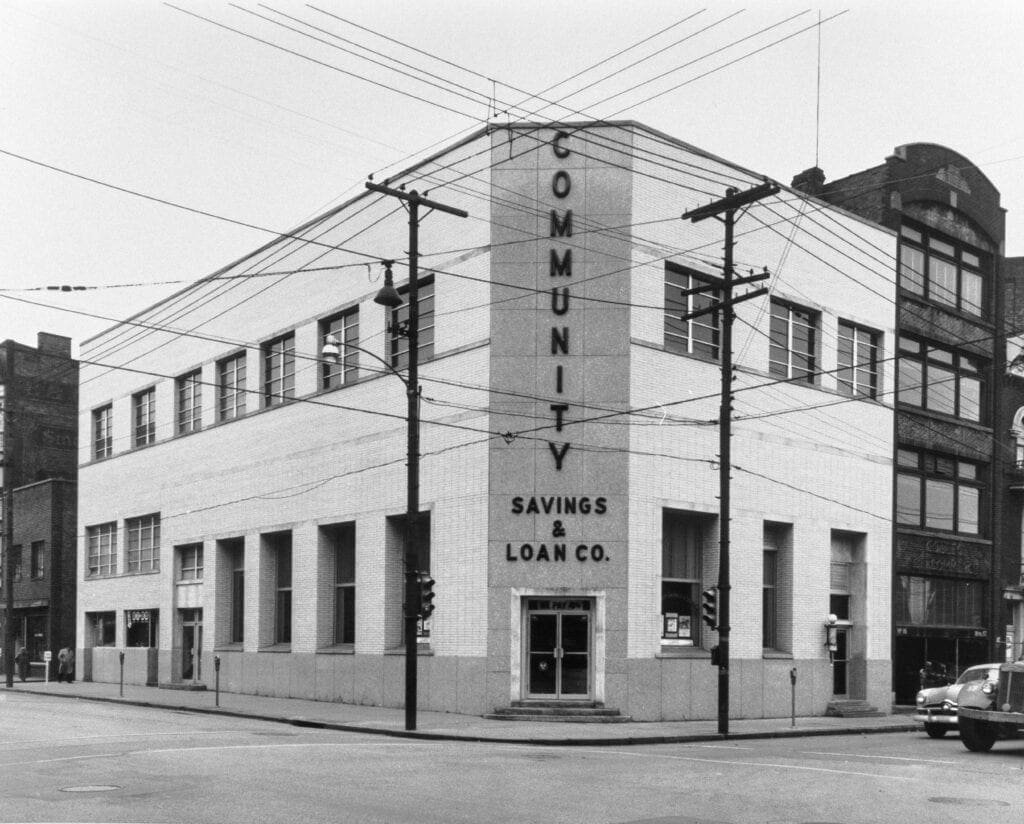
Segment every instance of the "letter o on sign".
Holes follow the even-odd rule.
[[[563,170],[559,170],[554,175],[552,181],[552,190],[555,196],[561,199],[567,197],[571,190],[571,179],[567,171]]]

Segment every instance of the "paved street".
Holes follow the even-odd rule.
[[[324,820],[355,822],[646,822],[653,824],[720,822],[1010,822],[1024,818],[1021,773],[1024,768],[1024,743],[1002,742],[987,756],[967,753],[954,735],[936,742],[917,732],[631,746],[622,745],[573,747],[421,740],[291,726],[263,721],[14,692],[1,694],[0,821],[281,822]]]

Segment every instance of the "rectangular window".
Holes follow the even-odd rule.
[[[763,531],[762,600],[762,648],[767,649],[779,649],[779,559],[787,537],[788,527],[777,524],[765,523]]]
[[[353,644],[355,640],[356,622],[356,577],[355,532],[354,524],[347,524],[337,530],[333,536],[334,542],[335,579],[334,630],[334,644]]]
[[[878,389],[878,348],[879,333],[840,319],[838,326],[838,361],[837,382],[839,391],[845,395],[876,398]]]
[[[201,371],[197,370],[177,379],[176,385],[177,393],[177,434],[186,434],[199,431],[202,425],[201,376]]]
[[[96,460],[112,456],[113,439],[112,434],[112,405],[107,405],[93,411],[93,455]]]
[[[201,543],[178,546],[179,564],[179,581],[195,581],[203,579],[203,566],[204,556],[203,547]]]
[[[46,544],[43,540],[31,543],[30,570],[30,575],[33,580],[39,580],[45,578],[45,560]]]
[[[160,514],[155,514],[125,520],[126,540],[126,571],[131,572],[150,572],[159,570],[160,535]]]
[[[12,547],[13,581],[17,583],[22,580],[22,545],[15,545]]]
[[[906,625],[981,628],[985,626],[985,585],[979,581],[946,579],[921,576],[899,575],[896,580],[895,593],[895,619],[897,623]]]
[[[897,495],[896,508],[897,522],[909,526],[978,536],[981,532],[980,512],[985,488],[978,480],[983,474],[978,464],[915,450],[901,449],[898,454]]]
[[[244,584],[245,569],[244,546],[241,542],[233,551],[231,587],[231,627],[230,638],[232,643],[242,643],[244,638],[245,593]]]
[[[246,353],[242,352],[218,362],[217,370],[218,420],[223,421],[235,419],[245,414],[246,408]]]
[[[418,281],[418,302],[419,312],[418,335],[418,358],[420,363],[434,357],[434,324],[435,314],[434,281],[432,276]],[[405,303],[391,311],[390,338],[390,363],[396,370],[408,367],[408,337],[402,333],[407,327],[409,315],[408,290],[407,286],[397,291],[405,298]]]
[[[86,626],[90,636],[89,640],[92,647],[114,647],[116,640],[116,613],[112,611],[102,612],[86,613]]]
[[[275,570],[276,574],[275,585],[276,592],[275,607],[275,643],[284,644],[291,644],[292,632],[292,551],[290,535],[286,535],[278,543],[275,550]]]
[[[88,577],[116,574],[117,540],[117,523],[110,523],[87,527],[88,557]]]
[[[155,387],[133,395],[134,425],[134,437],[133,442],[135,447],[141,447],[155,442],[155,420],[156,392]]]
[[[979,359],[902,335],[899,344],[898,386],[897,397],[899,402],[975,422],[981,422],[985,414],[983,407],[984,385],[982,377],[985,366]]]
[[[357,379],[359,370],[359,352],[357,348],[359,340],[359,322],[358,307],[321,322],[321,342],[325,345],[330,337],[341,350],[337,362],[323,361],[321,368],[321,388],[328,389],[351,383]]]
[[[720,302],[720,290],[713,279],[671,263],[667,263],[664,282],[665,298],[664,322],[665,326],[665,347],[668,351],[699,355],[716,361],[719,357],[720,335],[719,324],[720,318],[717,310],[707,312],[696,317],[685,319],[688,315],[714,306]]]
[[[906,225],[901,228],[900,249],[899,286],[903,289],[931,301],[975,317],[983,317],[986,312],[986,283],[989,279],[990,259],[954,240],[939,235],[927,228],[914,228]]]
[[[816,382],[816,361],[818,316],[814,312],[781,302],[772,299],[771,310],[769,356],[769,373],[785,378],[808,383]]]
[[[263,386],[264,405],[269,406],[276,405],[295,397],[295,334],[289,334],[262,345],[264,375]]]
[[[153,609],[134,609],[125,611],[126,647],[147,647],[154,648],[158,647],[158,622],[159,610]]]
[[[702,561],[705,528],[708,521],[708,517],[669,510],[663,510],[661,603],[662,623],[662,638],[667,641],[689,645],[699,644],[701,640],[701,622],[700,618]]]

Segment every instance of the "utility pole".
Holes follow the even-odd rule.
[[[419,505],[419,427],[418,344],[419,309],[418,300],[418,232],[421,206],[462,217],[468,217],[468,212],[421,197],[416,190],[406,191],[367,181],[366,189],[400,199],[407,209],[409,217],[409,280],[408,295],[409,303],[408,320],[403,334],[408,339],[407,406],[407,502],[404,537],[405,588],[404,607],[405,661],[405,730],[416,730],[417,692],[417,624],[420,598],[418,509]],[[393,309],[402,303],[395,289],[386,282],[375,301]]]
[[[2,530],[4,565],[3,573],[5,602],[5,615],[3,649],[6,688],[12,689],[15,663],[14,634],[14,596],[13,589],[14,577],[13,538],[13,503],[14,471],[11,460],[13,441],[11,437],[11,415],[14,365],[13,341],[8,341],[4,347],[2,412],[3,428],[1,447],[4,453],[0,465],[2,469]]]
[[[733,368],[732,357],[732,333],[735,304],[766,294],[769,290],[764,287],[733,298],[733,287],[765,280],[769,277],[767,270],[762,274],[734,279],[733,263],[734,227],[737,210],[781,190],[776,184],[766,183],[743,192],[731,187],[727,189],[725,198],[682,214],[682,219],[697,222],[713,216],[724,223],[725,237],[722,291],[721,302],[684,316],[684,320],[712,312],[721,312],[721,353],[722,357],[719,424],[720,518],[720,543],[717,618],[719,641],[716,659],[718,668],[718,733],[727,737],[729,718],[730,562],[730,520],[731,424]],[[724,218],[717,217],[724,212]]]

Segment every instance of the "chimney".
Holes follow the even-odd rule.
[[[37,347],[38,351],[69,358],[71,357],[71,338],[44,332],[37,332]]]
[[[826,177],[822,169],[816,166],[814,166],[796,175],[793,179],[791,185],[793,188],[815,196],[820,195],[823,190]]]

